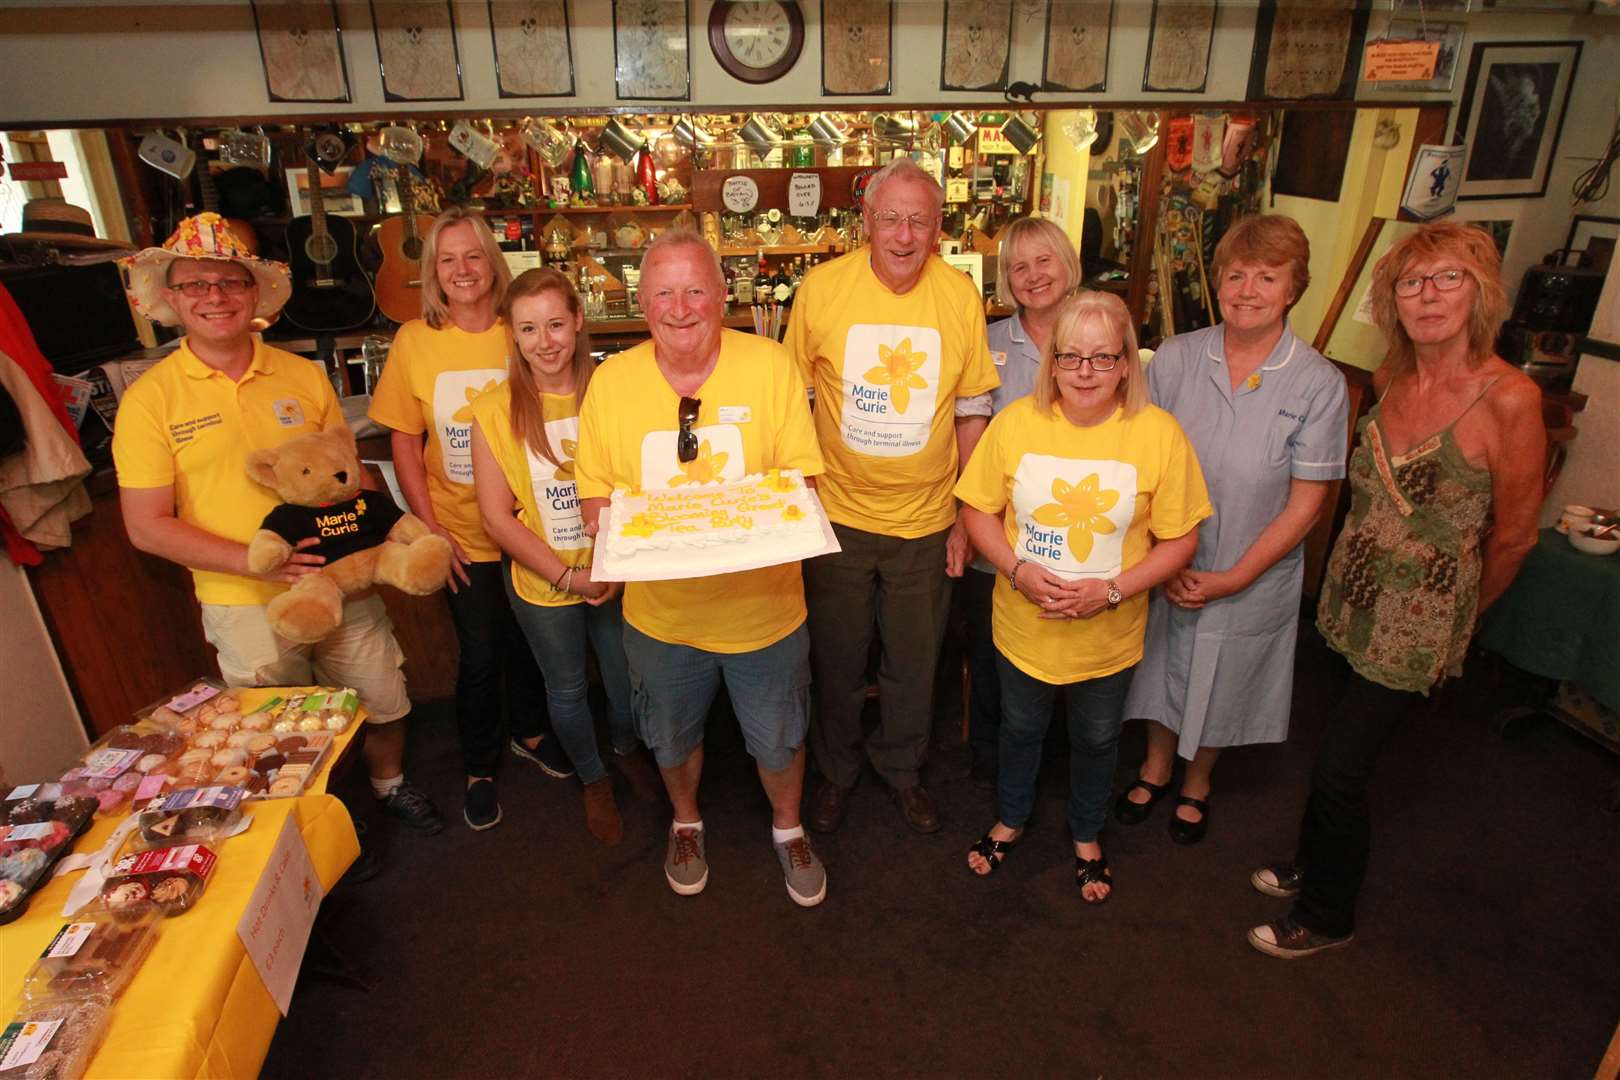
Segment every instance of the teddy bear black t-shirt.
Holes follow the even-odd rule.
[[[348,555],[380,545],[404,513],[389,496],[375,492],[362,491],[355,498],[323,507],[310,507],[288,504],[279,506],[266,516],[261,526],[293,544],[310,537],[318,537],[321,542],[305,550],[311,554],[324,556],[328,564]]]

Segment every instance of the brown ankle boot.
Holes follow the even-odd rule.
[[[611,776],[605,776],[597,781],[584,785],[584,803],[588,830],[601,842],[611,846],[619,843],[623,836],[623,825],[614,799]]]
[[[664,798],[665,793],[661,775],[651,762],[646,751],[639,748],[627,754],[613,753],[612,762],[625,778],[635,799],[644,802],[658,802]]]

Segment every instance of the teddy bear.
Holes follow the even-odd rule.
[[[273,449],[254,450],[245,462],[249,478],[276,493],[283,503],[269,513],[248,545],[248,567],[253,574],[272,573],[287,564],[300,540],[314,536],[320,542],[304,550],[327,558],[318,572],[307,574],[267,604],[267,618],[274,632],[294,643],[313,644],[323,639],[341,623],[344,597],[382,583],[414,595],[429,595],[447,584],[453,547],[415,516],[398,508],[387,493],[361,490],[362,467],[352,431],[345,427],[295,437]]]

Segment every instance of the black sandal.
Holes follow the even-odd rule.
[[[980,875],[970,864],[969,871],[979,877],[989,877],[1000,867],[1006,856],[1017,845],[1018,837],[1006,840],[995,840],[987,832],[980,840],[970,846],[970,854],[976,852],[984,858],[990,869]]]
[[[1114,805],[1114,818],[1122,824],[1131,825],[1140,824],[1148,818],[1157,802],[1166,794],[1170,787],[1170,783],[1154,784],[1138,778],[1119,796]],[[1141,788],[1149,793],[1149,799],[1144,803],[1136,803],[1129,798],[1130,792],[1137,788]]]
[[[1104,904],[1112,895],[1112,877],[1108,865],[1106,854],[1094,859],[1086,859],[1076,854],[1075,859],[1076,883],[1082,894],[1082,899],[1088,904]],[[1086,896],[1083,891],[1086,885],[1100,884],[1109,886],[1110,892],[1099,898],[1094,899]]]
[[[1210,812],[1209,800],[1178,796],[1175,806],[1189,806],[1199,811],[1201,815],[1197,821],[1188,821],[1173,813],[1171,817],[1169,830],[1172,840],[1178,844],[1189,845],[1198,843],[1204,836],[1207,828]]]

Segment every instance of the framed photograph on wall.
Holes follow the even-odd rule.
[[[1434,76],[1428,80],[1414,81],[1387,81],[1374,84],[1378,90],[1445,92],[1452,89],[1456,71],[1462,54],[1466,25],[1461,22],[1440,22],[1398,17],[1391,18],[1383,36],[1384,41],[1437,41],[1440,46],[1437,56]]]
[[[1475,43],[1451,141],[1468,146],[1458,199],[1543,197],[1583,43],[1577,41],[1558,42],[1483,42]]]
[[[297,0],[253,0],[252,8],[270,102],[350,102],[351,96],[334,0],[324,4]]]
[[[1588,265],[1605,268],[1611,263],[1616,244],[1620,239],[1620,218],[1576,215],[1573,220],[1565,248],[1572,253],[1583,253]]]
[[[499,96],[504,98],[519,97],[568,96],[574,94],[574,71],[571,55],[571,35],[567,0],[488,0]]]
[[[1148,54],[1142,85],[1143,91],[1202,93],[1206,88],[1217,4],[1215,0],[1154,0],[1149,33]]]
[[[829,96],[852,95],[888,95],[892,92],[891,53],[893,30],[893,1],[888,0],[823,0],[821,7],[822,93]]]
[[[945,0],[940,89],[950,91],[1005,90],[1010,66],[1013,6],[1011,0]]]
[[[1330,0],[1322,4],[1282,3],[1277,0],[1261,0],[1252,52],[1247,96],[1249,100],[1346,99],[1352,98],[1358,75],[1369,14],[1362,0]]]
[[[616,97],[620,100],[689,100],[691,85],[689,35],[686,0],[613,0]]]
[[[370,0],[385,101],[427,101],[462,100],[463,94],[453,15],[449,0]]]
[[[1048,0],[1042,86],[1045,91],[1102,92],[1106,87],[1113,9],[1112,0]]]

